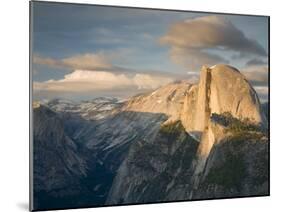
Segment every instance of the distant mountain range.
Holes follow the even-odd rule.
[[[169,84],[149,93],[138,95],[123,101],[114,98],[104,97],[78,103],[69,100],[57,99],[42,103],[38,102],[33,104],[33,121],[34,135],[33,139],[34,153],[34,209],[81,207],[141,203],[246,196],[269,195],[268,182],[268,103],[261,105],[256,92],[241,73],[235,68],[225,65],[217,65],[212,67],[202,67],[199,84],[190,84],[184,81]]]

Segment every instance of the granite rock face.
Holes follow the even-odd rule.
[[[198,148],[197,157],[195,164],[194,176],[193,180],[195,185],[198,183],[200,176],[203,171],[213,145],[223,139],[225,135],[223,127],[214,124],[211,119],[212,114],[218,114],[229,113],[233,117],[242,120],[246,119],[258,125],[265,126],[267,121],[261,109],[261,106],[256,92],[242,74],[235,68],[225,65],[220,64],[212,67],[207,67],[203,66],[201,70],[199,84],[193,87],[193,89],[185,96],[184,106],[181,117],[182,122],[188,132],[196,137],[200,144]]]
[[[173,119],[169,119],[163,123],[157,134],[149,139],[136,142],[131,148],[128,156],[119,168],[107,200],[108,204],[148,202],[208,198],[231,196],[234,189],[241,196],[267,194],[267,160],[267,137],[265,133],[266,118],[262,112],[257,94],[241,73],[234,68],[226,65],[217,65],[211,68],[203,67],[200,74],[200,80],[198,85],[186,85],[185,90],[178,100],[184,103],[177,106],[178,113],[173,113]],[[230,174],[223,172],[225,178],[220,178],[213,184],[209,182],[209,174],[211,169],[211,177],[219,163],[228,168],[232,166],[239,166],[245,167],[245,174],[238,180]],[[256,182],[257,174],[252,167],[258,160],[259,171],[263,173],[262,181],[263,185],[259,188],[251,188]],[[245,160],[237,165],[233,165],[231,155],[223,157],[218,156],[220,152],[230,153],[234,149],[235,145],[235,156],[241,159],[245,156]],[[219,186],[226,178],[230,179],[227,189]],[[184,133],[179,136],[175,136],[179,127]],[[217,121],[215,115],[220,119],[227,119],[227,125],[221,121]],[[252,152],[251,157],[246,155],[250,148]],[[163,130],[167,129],[168,135],[163,136]],[[173,149],[183,150],[167,151],[168,146]],[[203,193],[207,185],[209,193]],[[235,131],[237,125],[240,132]],[[239,189],[243,184],[244,190]],[[254,140],[255,146],[250,142]],[[140,108],[142,104],[137,104]],[[154,112],[158,109],[154,107]],[[174,135],[169,138],[169,134]],[[167,113],[166,110],[160,110]]]
[[[132,98],[127,102],[122,109],[122,111],[131,111],[140,112],[164,114],[168,117],[168,121],[174,121],[179,120],[183,105],[184,101],[184,96],[188,90],[193,86],[185,81],[180,81],[173,83],[169,84],[158,89],[151,93],[139,95]]]
[[[187,131],[203,132],[208,124],[209,118],[212,113],[216,113],[220,114],[226,112],[230,112],[232,116],[241,119],[247,118],[258,124],[265,124],[267,120],[263,113],[262,114],[260,103],[256,92],[242,74],[235,68],[225,65],[220,64],[210,68],[203,66],[200,75],[200,80],[198,85],[193,85],[189,92],[187,92],[184,102],[184,107],[182,111],[181,119]]]

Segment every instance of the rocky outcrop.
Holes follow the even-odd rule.
[[[225,134],[222,126],[213,124],[210,116],[213,114],[218,114],[229,113],[234,117],[241,120],[249,120],[257,125],[266,126],[266,118],[261,110],[260,102],[256,93],[252,87],[242,74],[235,68],[223,64],[210,67],[211,68],[203,66],[201,70],[199,84],[192,89],[191,92],[188,92],[185,98],[183,110],[181,116],[182,122],[185,128],[190,134],[195,136],[200,143],[198,150],[193,180],[195,187],[200,180],[200,176],[205,166],[206,161],[215,142],[218,142],[224,138]]]
[[[261,178],[258,177],[251,163],[263,154],[267,156],[267,140],[263,130],[267,122],[261,110],[259,100],[255,91],[240,72],[234,68],[226,65],[218,65],[211,67],[202,67],[199,84],[195,85],[186,84],[177,99],[178,103],[173,106],[170,113],[165,100],[159,108],[155,106],[156,102],[151,96],[158,91],[149,95],[136,97],[127,105],[126,109],[155,112],[160,111],[173,117],[163,123],[157,134],[147,140],[138,140],[130,149],[129,154],[119,168],[107,199],[107,204],[137,203],[176,200],[208,198],[231,196],[233,189],[237,192],[241,191],[241,196],[267,194],[267,168],[262,166],[268,162],[267,157],[262,157],[258,163],[258,170],[263,173]],[[236,175],[227,177],[230,182],[227,188],[219,186],[225,178],[216,179],[214,184],[209,184],[209,175],[215,175],[214,171],[223,164],[228,169],[233,166],[232,159],[228,160],[229,153],[234,149],[234,145],[236,153],[234,157],[243,157],[251,148],[252,156],[246,156],[242,166],[246,167],[247,177],[242,176],[243,180],[237,182]],[[233,122],[244,130],[238,140],[236,132],[229,130],[238,126],[232,126]],[[263,181],[263,186],[255,189],[248,187],[256,184],[256,177]],[[228,113],[230,121],[226,124],[220,120],[223,115]],[[181,136],[175,135],[174,131],[177,125],[182,126]],[[162,129],[168,129],[169,134],[163,134]],[[239,187],[248,182],[242,191]],[[228,156],[220,157],[220,153],[224,154],[225,151]],[[167,97],[169,92],[163,92],[163,96]],[[167,151],[168,146],[176,151]],[[203,188],[208,188],[208,193],[204,193]],[[256,146],[251,145],[251,141],[255,141]],[[261,135],[257,140],[256,133]],[[245,143],[239,142],[242,138]],[[183,162],[186,157],[187,161]]]
[[[198,85],[194,85],[185,96],[184,105],[181,115],[182,122],[187,131],[191,132],[193,131],[202,133],[206,128],[211,114],[214,113],[220,114],[226,112],[230,112],[235,117],[241,119],[247,118],[258,124],[263,124],[267,121],[261,110],[259,99],[255,91],[242,74],[236,68],[221,64],[209,68],[204,66],[202,67],[200,75],[200,80]]]

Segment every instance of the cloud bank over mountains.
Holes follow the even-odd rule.
[[[66,94],[89,93],[105,93],[115,93],[122,96],[123,92],[123,96],[128,94],[139,93],[158,88],[163,85],[167,84],[173,81],[173,79],[168,77],[156,75],[144,74],[139,73],[133,74],[116,73],[105,71],[81,70],[76,70],[71,73],[66,75],[65,75],[63,79],[57,80],[50,80],[42,82],[34,82],[33,87],[35,92],[35,96],[42,94],[53,96]]]

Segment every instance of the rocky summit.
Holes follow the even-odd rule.
[[[35,182],[34,187],[37,194],[36,205],[37,209],[44,209],[48,200],[48,208],[62,208],[74,202],[80,206],[96,206],[118,204],[125,204],[214,198],[239,196],[268,195],[268,147],[267,110],[265,106],[261,106],[259,99],[254,89],[241,73],[233,67],[226,65],[220,64],[210,67],[202,67],[198,84],[191,84],[185,81],[175,82],[159,88],[153,92],[137,95],[125,101],[120,101],[113,98],[98,99],[80,103],[76,103],[60,100],[34,104],[33,114],[34,120],[34,170]]]

